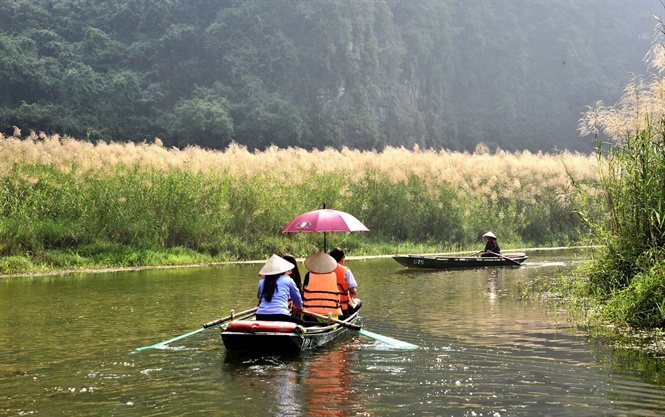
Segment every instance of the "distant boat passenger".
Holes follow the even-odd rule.
[[[485,239],[486,243],[485,247],[481,256],[485,257],[488,256],[498,256],[501,252],[496,236],[490,231],[489,231],[483,235],[483,239]]]

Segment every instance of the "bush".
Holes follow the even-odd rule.
[[[635,275],[628,286],[618,291],[610,300],[606,308],[608,315],[618,322],[623,323],[635,328],[643,328],[648,329],[665,328],[665,260],[646,270],[640,272]]]

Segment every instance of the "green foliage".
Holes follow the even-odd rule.
[[[375,172],[367,172],[364,178],[353,184],[354,196],[353,212],[365,219],[368,227],[380,236],[392,241],[411,241],[418,242],[435,241],[447,247],[463,242],[468,243],[463,235],[463,224],[459,210],[458,193],[445,183],[441,184],[435,189],[428,189],[424,178],[411,174],[405,182],[394,182]]]
[[[0,179],[0,272],[7,273],[34,269],[39,265],[60,269],[75,269],[85,267],[133,266],[228,260],[264,259],[275,253],[290,253],[301,257],[323,248],[322,233],[282,234],[281,229],[301,212],[319,209],[324,202],[327,207],[352,213],[368,226],[370,233],[327,233],[328,247],[342,245],[351,253],[393,253],[398,250],[433,248],[437,250],[482,248],[480,237],[489,224],[506,230],[503,247],[529,239],[536,244],[553,240],[579,238],[576,227],[564,224],[544,236],[520,236],[520,223],[536,224],[541,221],[553,222],[543,214],[555,212],[550,208],[492,220],[483,214],[484,202],[444,182],[429,188],[424,178],[411,173],[403,180],[392,180],[379,171],[370,171],[356,178],[341,170],[323,173],[312,170],[302,174],[297,183],[279,180],[270,169],[254,175],[215,171],[204,174],[186,169],[129,168],[120,164],[104,172],[78,172],[76,165],[63,172],[47,164],[15,164],[11,172]],[[496,212],[514,213],[515,208],[506,201],[491,208]],[[552,200],[543,199],[543,206]]]
[[[200,89],[196,97],[182,100],[176,104],[173,115],[169,115],[170,120],[166,121],[169,130],[177,139],[178,145],[183,146],[196,144],[203,147],[215,147],[229,144],[232,140],[234,132],[233,121],[229,111],[230,105],[228,101],[224,96],[213,91],[208,91]],[[216,90],[220,90],[222,86],[217,86]]]
[[[26,126],[40,126],[42,131],[52,131],[62,129],[67,133],[75,134],[79,125],[80,120],[75,117],[72,110],[64,106],[57,104],[43,104],[35,103],[31,104],[23,103],[15,108],[3,108],[0,114],[0,122],[7,125]],[[84,137],[89,132],[83,132]]]
[[[636,273],[632,278],[629,285],[614,292],[604,309],[607,316],[620,323],[626,324],[634,328],[650,329],[665,328],[665,262],[661,262],[652,267]]]
[[[34,272],[35,268],[33,263],[27,258],[23,256],[6,256],[0,258],[0,271],[4,274],[19,274],[23,273]]]
[[[301,141],[307,130],[307,126],[299,109],[278,93],[272,93],[263,88],[258,80],[247,80],[246,88],[242,89],[243,93],[237,98],[237,102],[232,107],[232,115],[234,123],[235,140],[252,149],[263,149],[273,145],[285,148],[289,146],[302,146]]]
[[[224,149],[231,141],[262,150],[274,144],[281,147],[383,149],[386,145],[471,151],[481,141],[491,148],[543,150],[558,148],[586,150],[586,144],[571,135],[584,103],[617,96],[625,74],[636,71],[650,43],[643,36],[658,5],[604,2],[492,1],[381,0],[197,1],[100,1],[3,0],[0,7],[0,133],[11,134],[15,125],[22,129],[97,139],[143,141],[158,136],[168,145]]]
[[[515,221],[519,223],[516,231],[525,242],[549,242],[551,246],[558,246],[575,239],[583,233],[582,226],[576,213],[577,208],[574,201],[560,194],[555,194],[549,190],[545,190],[534,204],[517,208]],[[520,223],[518,219],[523,219]]]
[[[665,134],[653,134],[650,126],[634,135],[628,135],[625,142],[609,146],[607,150],[599,149],[599,162],[602,167],[601,187],[606,215],[594,218],[586,216],[596,239],[603,247],[589,272],[588,291],[598,297],[608,297],[608,305],[604,311],[613,319],[635,327],[650,328],[665,326],[665,316],[662,311],[665,298],[665,280],[663,275],[665,255],[663,248],[665,244],[665,177]]]

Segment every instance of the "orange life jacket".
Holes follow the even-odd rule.
[[[340,304],[340,294],[338,290],[336,274],[333,272],[323,274],[308,272],[303,290],[303,308],[307,310],[318,314],[327,315],[331,312],[333,316],[342,316]]]
[[[340,304],[343,311],[349,310],[349,299],[350,297],[348,284],[344,277],[345,273],[348,268],[340,264],[338,265],[334,272],[335,272],[337,279],[337,284],[338,290],[340,294]]]

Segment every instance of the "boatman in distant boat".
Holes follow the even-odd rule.
[[[357,283],[353,274],[349,268],[344,266],[345,260],[345,253],[344,249],[340,247],[336,247],[329,252],[330,256],[337,262],[337,266],[334,272],[335,272],[337,279],[337,284],[340,295],[340,301],[343,315],[342,318],[350,316],[361,307],[361,300],[357,296]]]
[[[256,320],[273,321],[288,321],[303,324],[302,320],[298,316],[292,315],[289,309],[289,299],[292,301],[294,313],[298,313],[303,307],[300,291],[294,281],[289,276],[291,272],[296,266],[292,263],[279,256],[273,254],[272,256],[260,271],[259,276],[263,278],[259,281],[257,294],[258,302],[258,308],[256,315]]]
[[[334,271],[338,265],[334,258],[324,252],[320,252],[309,256],[305,259],[304,263],[309,271],[305,275],[303,285],[303,309],[310,312],[325,316],[332,315],[332,318],[337,319],[342,316],[342,312],[340,302],[340,295],[337,284],[337,277]],[[303,317],[304,321],[317,321],[317,319],[309,316],[305,313]]]
[[[490,231],[489,231],[483,235],[483,239],[487,241],[481,257],[485,257],[498,256],[501,252],[496,236]]]

